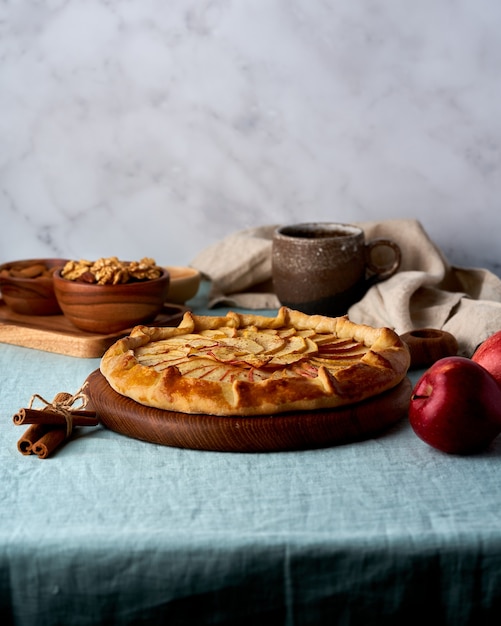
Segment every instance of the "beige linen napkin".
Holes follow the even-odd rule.
[[[470,357],[478,344],[501,328],[501,280],[487,269],[450,266],[440,250],[429,237],[418,220],[405,219],[355,223],[364,229],[366,241],[377,237],[391,238],[401,246],[402,262],[398,272],[387,280],[373,286],[361,301],[351,307],[348,313],[353,322],[379,326],[388,326],[400,334],[419,328],[438,328],[452,333],[458,340],[460,354]],[[276,225],[266,225],[237,232],[202,251],[190,264],[211,280],[209,307],[224,305],[254,309],[274,309],[281,305],[273,291],[271,276],[271,241]]]

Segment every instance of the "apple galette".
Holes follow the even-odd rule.
[[[271,415],[286,412],[339,407],[355,403],[393,388],[406,376],[410,361],[408,349],[395,332],[387,328],[374,328],[353,323],[346,316],[335,318],[307,315],[282,306],[275,317],[269,317],[231,312],[224,316],[199,316],[187,312],[178,327],[161,327],[136,326],[128,336],[119,340],[106,351],[100,365],[101,372],[115,391],[144,405],[176,412],[230,416]]]

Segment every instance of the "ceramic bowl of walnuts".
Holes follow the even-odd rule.
[[[64,314],[74,326],[83,331],[102,334],[111,334],[137,325],[151,323],[162,309],[168,292],[170,279],[168,270],[157,265],[153,259],[145,258],[140,261],[120,261],[116,256],[92,261],[83,260],[67,262],[64,267],[54,274],[54,287],[57,300]]]
[[[14,261],[0,265],[0,289],[2,297],[7,307],[13,312],[24,315],[54,315],[62,313],[55,295],[53,280],[54,273],[65,265],[67,259],[47,258],[41,259],[30,259]]]

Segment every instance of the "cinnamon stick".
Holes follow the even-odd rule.
[[[40,439],[50,430],[50,426],[43,424],[32,424],[25,432],[22,437],[18,441],[17,446],[19,451],[24,455],[29,455],[33,453],[33,447],[36,442]]]
[[[67,437],[65,428],[61,427],[52,427],[40,438],[36,441],[32,447],[32,451],[41,459],[47,458],[58,446],[64,442]]]
[[[23,455],[35,454],[42,459],[46,458],[67,439],[71,437],[74,426],[97,426],[99,421],[95,411],[84,410],[88,400],[83,391],[88,383],[84,383],[78,393],[73,395],[66,392],[57,393],[51,404],[38,394],[33,394],[28,408],[22,408],[12,417],[15,425],[30,424],[28,428],[18,442],[18,449]],[[32,409],[34,399],[38,399],[46,405],[41,409]],[[77,400],[83,401],[80,409],[70,409]]]
[[[15,425],[31,424],[66,425],[67,421],[64,415],[59,412],[53,411],[47,408],[42,410],[27,408],[21,408],[13,417],[13,421]],[[79,410],[70,410],[73,426],[95,426],[100,424],[95,411]]]

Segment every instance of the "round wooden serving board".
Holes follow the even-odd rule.
[[[359,403],[337,409],[250,417],[223,417],[166,411],[142,405],[114,391],[98,369],[87,378],[90,400],[103,425],[113,431],[133,438],[167,446],[212,451],[237,452],[264,452],[308,449],[331,446],[366,439],[381,432],[407,415],[411,392],[411,382],[407,377],[394,389]]]

